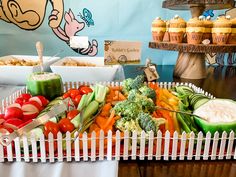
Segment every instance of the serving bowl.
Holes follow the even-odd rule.
[[[15,85],[25,85],[27,80],[28,75],[29,75],[34,72],[39,72],[42,70],[41,69],[40,65],[28,66],[24,65],[26,66],[10,65],[11,64],[7,65],[0,65],[0,84]],[[38,56],[26,55],[10,55],[6,56],[0,57],[0,62],[3,62],[8,61],[12,59],[19,60],[24,60],[30,62],[38,62]],[[43,56],[43,67],[44,71],[48,72],[51,71],[50,66],[53,63],[60,59],[61,58],[57,57]]]
[[[116,81],[120,81],[124,79],[124,72],[122,66],[119,65],[107,66],[104,63],[104,58],[102,57],[66,57],[54,63],[50,66],[52,71],[57,74],[61,75],[63,82],[68,82],[78,80],[76,81],[85,82],[99,82]],[[83,66],[69,66],[62,63],[64,63],[69,61],[75,61],[81,64]]]

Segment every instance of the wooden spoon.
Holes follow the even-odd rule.
[[[43,69],[44,71],[43,66],[43,44],[39,41],[37,42],[36,43],[36,48],[38,55],[41,68],[41,72],[43,73],[44,72]]]

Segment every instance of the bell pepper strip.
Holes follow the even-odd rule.
[[[178,97],[177,97],[171,93],[171,92],[166,89],[159,89],[158,91],[158,95],[159,95],[157,100],[156,101],[156,105],[160,106],[161,107],[173,110],[178,110],[179,101]],[[179,123],[176,117],[176,113],[172,113],[167,111],[168,113],[169,114],[164,113],[163,117],[167,119],[166,128],[167,130],[172,131],[173,131],[173,129],[172,125],[174,125],[174,130],[180,133],[180,130]],[[159,111],[162,113],[163,113],[163,111]],[[168,117],[165,117],[166,116]]]
[[[169,112],[164,110],[162,110],[160,111],[163,116],[163,118],[164,118],[168,121],[166,121],[168,125],[168,129],[167,129],[170,133],[171,137],[174,133],[175,129],[174,123],[172,117],[171,117]]]

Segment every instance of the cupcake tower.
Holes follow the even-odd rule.
[[[183,43],[186,35],[187,39],[187,44],[201,44],[204,40],[208,40],[208,43],[219,44],[217,45],[232,44],[236,44],[236,19],[230,20],[230,16],[224,16],[218,17],[213,23],[210,17],[204,18],[203,16],[192,18],[187,22],[183,21],[185,20],[177,15],[167,23],[160,18],[159,17],[154,20],[152,24],[152,34],[154,42],[161,42],[166,39],[164,39],[165,33],[169,36],[168,39],[170,43]]]
[[[177,16],[170,20],[165,22],[165,21],[158,18],[156,19],[160,20],[156,26],[153,20],[152,34],[161,35],[157,38],[153,36],[153,41],[149,43],[149,48],[157,49],[175,51],[179,52],[174,71],[173,75],[178,78],[193,79],[202,79],[206,77],[206,65],[205,60],[206,54],[217,53],[231,53],[236,51],[236,19],[231,20],[227,17],[220,17],[213,22],[210,17],[206,18],[199,18],[205,10],[228,9],[235,7],[235,0],[202,0],[198,1],[194,0],[164,0],[162,4],[163,8],[174,10],[189,10],[192,16],[186,23],[181,17]],[[164,35],[158,31],[162,31],[166,30]],[[163,28],[165,23],[166,23],[166,28]],[[209,45],[200,45],[203,43]]]

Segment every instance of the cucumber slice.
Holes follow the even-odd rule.
[[[86,106],[87,106],[94,100],[95,96],[95,92],[91,92],[93,93],[89,93],[87,97],[87,101]]]
[[[80,112],[85,106],[86,108],[87,98],[88,98],[87,95],[84,94],[82,97],[78,106],[77,108]]]
[[[191,87],[183,86],[177,86],[176,88],[176,92],[181,94],[184,95],[190,95],[194,93],[193,89],[189,88]]]
[[[194,110],[198,109],[198,108],[210,100],[206,98],[205,98],[203,99],[202,99],[196,102],[193,106]]]
[[[190,105],[192,105],[192,106],[196,104],[196,102],[197,102],[202,99],[208,99],[208,97],[203,94],[195,94],[193,95],[192,95],[189,97]]]

